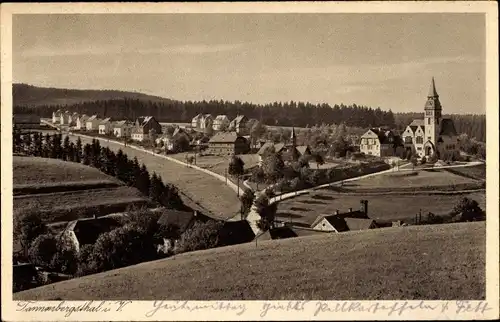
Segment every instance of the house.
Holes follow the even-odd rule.
[[[58,110],[52,113],[52,123],[55,123],[53,124],[60,122],[60,117],[62,112],[59,108]]]
[[[70,125],[71,121],[71,115],[72,115],[69,111],[65,111],[60,114],[60,125]]]
[[[155,142],[157,146],[161,146],[162,148],[163,149],[167,151],[173,151],[174,147],[174,143],[173,136],[166,134],[163,135],[155,140]]]
[[[70,222],[60,236],[67,246],[71,247],[79,252],[83,245],[94,244],[101,234],[108,232],[121,226],[119,222],[115,219],[110,217],[103,217],[99,218],[93,217],[95,218],[87,218],[75,220]]]
[[[210,139],[208,143],[209,147],[207,152],[212,154],[219,155],[246,154],[250,149],[249,142],[243,137],[239,135],[235,132],[219,132]]]
[[[255,239],[255,234],[251,227],[250,223],[246,220],[240,220],[236,221],[228,221],[224,222],[219,232],[219,239],[218,246],[226,246],[240,244],[250,242]]]
[[[137,118],[131,132],[132,139],[136,141],[143,141],[148,138],[153,129],[155,133],[157,135],[162,134],[162,128],[156,119],[152,116],[142,116]]]
[[[234,131],[237,133],[242,135],[245,134],[246,130],[246,125],[248,121],[248,118],[244,115],[238,115],[235,119],[231,121],[228,128],[230,131]]]
[[[207,129],[212,129],[214,120],[211,114],[206,114],[204,115],[203,115],[200,121],[200,129],[204,130]]]
[[[402,135],[402,138],[406,152],[409,152],[420,157],[429,157],[434,155],[439,159],[445,160],[446,159],[459,156],[459,144],[458,135],[452,119],[442,117],[442,107],[436,90],[434,78],[432,78],[430,88],[424,108],[424,119],[414,119],[406,128]]]
[[[311,154],[311,150],[309,146],[307,145],[300,145],[302,146],[297,146],[296,148],[299,153],[300,156],[310,156]]]
[[[39,116],[32,114],[19,114],[15,113],[17,114],[13,114],[13,127],[17,129],[35,129],[40,128],[41,124],[41,119]]]
[[[160,217],[157,222],[160,226],[168,226],[175,227],[177,231],[176,235],[169,239],[164,237],[164,244],[159,246],[159,251],[166,253],[173,250],[176,244],[180,238],[183,233],[193,225],[195,221],[205,222],[211,218],[199,213],[196,211],[183,211],[171,209],[166,209]]]
[[[360,200],[361,206],[360,210],[354,211],[350,208],[348,212],[341,213],[337,210],[333,215],[320,215],[311,225],[311,229],[333,232],[340,232],[369,229],[377,228],[376,222],[368,217],[368,200]]]
[[[261,147],[257,153],[259,157],[259,165],[261,165],[264,158],[265,158],[267,154],[271,152],[276,153],[282,153],[285,149],[285,144],[281,143],[273,144],[275,143],[269,142],[265,142]]]
[[[213,130],[218,131],[224,130],[228,128],[230,121],[227,115],[219,115],[214,119],[213,124]]]
[[[101,121],[99,124],[99,134],[104,135],[110,134],[111,133],[113,129],[112,128],[111,118],[106,118],[102,120]]]
[[[404,156],[404,146],[401,137],[393,132],[394,131],[384,128],[380,127],[370,129],[365,133],[361,136],[360,147],[360,152],[365,154],[370,155],[381,157],[397,156],[402,157]]]
[[[98,127],[101,121],[97,116],[98,115],[93,115],[87,119],[86,122],[86,130],[89,131],[98,131]]]
[[[86,123],[89,117],[85,114],[81,114],[76,120],[76,128],[77,130],[86,129]]]
[[[193,118],[191,124],[192,128],[200,128],[201,126],[201,120],[203,116],[202,114],[199,114],[194,117]]]
[[[124,120],[120,121],[114,122],[112,126],[113,130],[113,135],[117,137],[121,137],[130,138],[131,136],[131,132],[133,125],[132,123],[126,120]]]
[[[76,112],[73,113],[68,116],[68,125],[76,125],[76,123],[79,117],[79,114]]]

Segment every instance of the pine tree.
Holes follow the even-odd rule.
[[[34,156],[40,157],[42,154],[43,147],[42,146],[42,137],[41,133],[35,132],[34,137]]]
[[[62,153],[61,158],[64,160],[69,160],[70,153],[69,149],[70,143],[69,138],[67,135],[64,139],[62,149]]]
[[[23,136],[23,144],[24,152],[28,154],[29,156],[31,153],[31,144],[32,146],[31,134],[29,133],[25,133]]]
[[[80,163],[82,158],[82,142],[79,136],[76,143],[75,152],[74,161],[78,163]]]
[[[91,165],[91,152],[92,148],[90,144],[87,143],[84,147],[83,150],[82,157],[82,161],[84,165]]]
[[[149,195],[150,184],[150,180],[149,173],[144,163],[140,169],[139,179],[137,182],[137,187],[139,191],[140,191],[145,195]]]
[[[162,183],[155,173],[152,174],[150,182],[149,197],[154,201],[159,202],[161,198],[162,190]]]

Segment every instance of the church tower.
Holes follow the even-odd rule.
[[[437,93],[435,86],[434,78],[433,76],[431,83],[424,110],[425,110],[424,120],[425,122],[425,135],[424,142],[429,140],[433,143],[435,148],[437,145],[437,139],[438,139],[440,123],[442,118],[442,109],[441,104],[439,100],[439,96]]]
[[[294,147],[296,147],[296,136],[295,131],[293,126],[292,128],[290,140],[291,140],[291,145]]]

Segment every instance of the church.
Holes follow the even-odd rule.
[[[445,160],[458,156],[459,152],[458,139],[458,135],[452,119],[442,117],[442,107],[436,89],[434,78],[432,79],[424,110],[424,119],[414,119],[406,128],[402,135],[404,147],[407,153],[410,149],[412,154],[421,157],[430,157],[434,155],[439,159]]]

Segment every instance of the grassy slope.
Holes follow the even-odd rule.
[[[25,187],[26,185],[37,186],[50,185],[71,182],[103,182],[118,183],[118,180],[101,172],[97,169],[91,167],[76,163],[53,159],[34,157],[27,157],[13,156],[13,179],[14,189],[16,186]]]
[[[114,150],[122,149],[130,158],[137,157],[138,161],[145,164],[151,173],[155,172],[163,177],[164,181],[175,185],[186,195],[203,209],[206,209],[215,215],[224,218],[233,217],[239,210],[239,201],[234,191],[223,182],[209,175],[194,169],[151,155],[147,153],[106,141],[107,140],[100,140],[101,147],[107,146]],[[92,140],[81,137],[83,144],[90,143]],[[185,200],[188,205],[192,206],[189,202],[189,200]],[[76,140],[75,136],[70,137]]]
[[[443,300],[472,299],[485,299],[485,223],[466,223],[458,224],[379,229],[367,232],[333,234],[264,242],[257,246],[253,243],[184,254],[167,259],[138,265],[50,285],[14,294],[14,300],[49,300],[53,299],[76,300],[98,299],[102,300],[123,299],[150,300],[156,299],[175,300],[240,300],[291,299],[368,300],[439,299]]]
[[[127,98],[145,100],[149,100],[159,102],[163,101],[165,102],[172,101],[169,99],[140,93],[111,90],[84,90],[70,89],[50,88],[40,87],[23,84],[13,84],[13,97],[14,105],[27,105],[31,106],[50,105],[69,105],[89,101],[119,99]]]
[[[76,219],[80,217],[87,217],[98,211],[101,215],[109,213],[124,211],[128,205],[140,205],[148,203],[148,199],[135,188],[124,186],[101,189],[93,189],[65,192],[34,194],[15,196],[13,201],[14,213],[15,216],[21,213],[36,209],[42,214],[42,219],[47,222],[67,221]]]
[[[94,168],[80,164],[58,160],[33,157],[13,157],[13,175],[14,189],[18,188],[18,193],[14,197],[13,203],[15,216],[23,212],[34,210],[41,211],[44,220],[48,222],[72,220],[78,217],[92,215],[88,211],[94,211],[95,206],[100,209],[101,214],[122,211],[129,205],[146,203],[147,199],[137,189],[125,186],[119,181],[112,177],[105,174]]]
[[[449,172],[444,170],[428,171],[422,170],[424,171],[406,172],[396,172],[367,178],[345,184],[345,188],[349,189],[354,191],[359,188],[363,189],[367,188],[370,189],[389,188],[394,189],[412,187],[439,187],[462,184],[476,183],[476,180],[471,179],[458,175]]]
[[[463,196],[476,200],[482,209],[485,209],[486,198],[484,192],[465,194],[434,195],[422,194],[417,194],[395,195],[391,194],[369,195],[357,194],[353,195],[326,190],[318,190],[313,193],[280,202],[278,206],[278,217],[284,220],[289,220],[291,216],[292,221],[310,225],[320,214],[333,214],[337,209],[344,213],[350,208],[357,210],[360,206],[360,200],[364,199],[368,200],[369,217],[378,220],[413,219],[415,215],[421,210],[423,216],[430,212],[437,214],[448,214]]]

